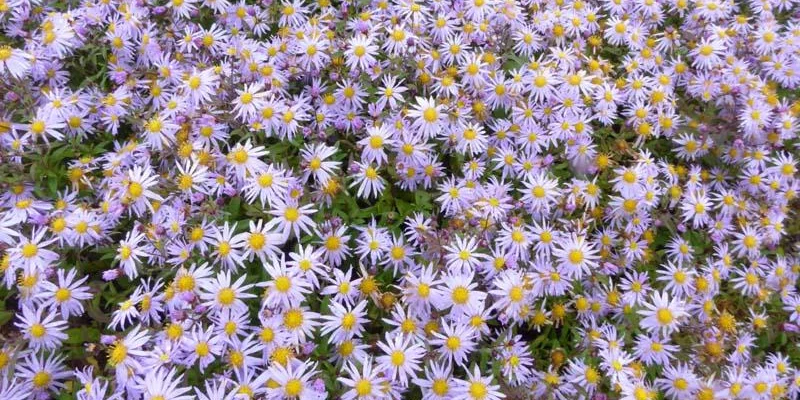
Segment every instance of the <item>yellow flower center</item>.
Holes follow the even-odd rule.
[[[401,366],[403,365],[405,360],[405,356],[403,352],[401,351],[394,351],[391,356],[391,363],[395,366]]]
[[[219,291],[217,298],[220,303],[225,306],[229,306],[234,302],[236,298],[234,290],[230,288],[224,288]]]
[[[131,198],[136,199],[140,197],[143,193],[144,189],[142,185],[140,183],[136,182],[131,182],[128,187],[128,193]]]
[[[188,81],[188,85],[192,90],[196,90],[200,87],[201,83],[201,81],[200,77],[196,76],[192,76]]]
[[[460,338],[456,336],[452,336],[448,337],[445,343],[446,347],[451,351],[455,351],[459,349],[461,344]]]
[[[36,244],[32,243],[26,243],[22,248],[21,255],[25,258],[31,258],[37,255],[38,253],[38,248]]]
[[[662,308],[658,310],[656,314],[658,322],[662,325],[666,325],[671,323],[673,321],[673,317],[672,313],[669,309],[665,308]]]
[[[287,221],[292,222],[292,223],[297,221],[298,220],[300,215],[298,209],[295,207],[287,207],[285,211],[284,212],[284,216]]]
[[[51,378],[50,374],[46,371],[43,370],[36,373],[33,378],[33,383],[35,387],[40,388],[47,386],[50,382]]]
[[[242,148],[235,150],[230,158],[231,159],[236,163],[241,165],[246,163],[249,157],[249,156],[246,150]]]
[[[509,298],[510,298],[512,302],[518,303],[518,302],[522,301],[523,297],[523,291],[521,287],[519,286],[513,286],[509,292]]]
[[[365,397],[369,395],[372,391],[372,385],[370,381],[366,379],[362,379],[357,382],[357,383],[355,387],[356,392],[359,397]]]
[[[264,246],[266,242],[266,238],[262,233],[258,232],[253,232],[249,237],[248,241],[251,248],[255,250],[260,250]]]
[[[424,110],[423,114],[423,118],[426,122],[431,123],[432,123],[438,120],[438,111],[434,108],[428,108]]]
[[[279,276],[275,281],[275,288],[280,292],[284,293],[288,291],[291,287],[291,279],[286,276]]]
[[[444,379],[435,379],[433,382],[432,387],[432,391],[437,395],[441,397],[444,397],[449,391],[449,386],[446,380]]]
[[[112,348],[109,353],[108,360],[109,364],[113,367],[117,366],[125,360],[127,356],[127,347],[121,342],[117,342]]]
[[[475,382],[470,383],[469,392],[471,396],[475,399],[481,400],[487,397],[488,391],[487,387],[484,383],[477,381],[473,381]]]
[[[302,382],[297,378],[288,380],[285,386],[285,392],[287,396],[291,396],[295,397],[300,395],[303,389]]]
[[[571,251],[570,250],[569,257],[568,255],[569,261],[573,264],[579,264],[584,260],[584,256],[582,251],[576,249]]]
[[[67,301],[70,298],[71,294],[69,289],[65,288],[59,288],[55,293],[55,299],[60,303]]]
[[[283,320],[285,326],[291,330],[299,328],[303,324],[303,320],[304,320],[302,311],[299,309],[291,309],[285,313]]]
[[[33,122],[30,127],[31,132],[37,135],[41,134],[45,131],[46,127],[44,122],[39,120],[34,122]]]
[[[453,290],[452,295],[452,299],[454,303],[461,305],[466,304],[469,299],[469,293],[468,289],[462,286],[458,286]]]
[[[43,337],[46,333],[46,329],[42,324],[36,323],[37,324],[33,324],[30,328],[30,335],[37,339]]]

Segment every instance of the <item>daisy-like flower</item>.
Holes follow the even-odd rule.
[[[31,55],[23,50],[17,49],[7,45],[2,45],[0,48],[0,73],[7,73],[16,78],[20,78],[31,69]]]
[[[226,221],[222,228],[214,231],[214,237],[212,246],[215,250],[211,253],[221,265],[230,270],[237,270],[244,265],[244,257],[241,250],[245,245],[242,235],[233,236],[233,232],[236,228],[236,226],[231,227]]]
[[[595,250],[584,236],[580,236],[573,234],[569,239],[565,239],[561,245],[553,250],[553,256],[559,260],[560,268],[567,277],[580,277],[586,274],[591,274],[597,267],[597,261],[598,257]]]
[[[316,249],[312,246],[305,246],[300,245],[297,252],[290,252],[288,256],[292,259],[286,263],[291,268],[295,268],[300,271],[300,275],[302,276],[310,283],[311,287],[315,289],[320,287],[319,277],[325,276],[329,272],[329,268],[321,262],[322,250]]]
[[[456,379],[454,391],[459,397],[472,400],[498,400],[507,397],[499,390],[500,386],[491,384],[492,380],[491,377],[483,377],[477,364],[471,371],[467,369],[467,380]]]
[[[361,158],[369,163],[375,163],[379,166],[388,161],[386,153],[384,149],[388,147],[394,146],[394,141],[392,138],[392,132],[384,125],[376,127],[371,127],[367,129],[367,136],[358,142],[359,145],[363,147]]]
[[[431,340],[431,344],[437,346],[442,359],[452,362],[460,366],[464,366],[468,356],[474,351],[476,345],[475,338],[475,332],[467,325],[456,323],[449,324],[442,319],[442,327],[441,332],[434,332],[435,339]]]
[[[365,70],[376,61],[375,54],[378,49],[378,47],[372,43],[372,38],[364,35],[357,35],[350,40],[348,49],[345,50],[346,64],[350,69],[360,68],[361,70]]]
[[[141,326],[135,326],[123,339],[115,341],[108,349],[108,364],[115,369],[117,383],[125,385],[130,377],[129,371],[143,368],[140,362],[143,357],[149,355],[142,347],[150,341],[150,336],[146,331],[141,330]]]
[[[56,315],[51,313],[43,317],[44,307],[38,307],[35,311],[23,305],[20,322],[14,324],[23,332],[23,336],[29,341],[29,345],[35,350],[46,349],[51,350],[60,347],[62,342],[67,339],[67,335],[64,331],[67,326],[66,321],[56,319]]]
[[[47,143],[49,143],[49,139],[52,138],[59,141],[65,137],[61,132],[65,127],[65,125],[59,121],[54,113],[44,113],[41,110],[31,122],[28,128],[28,134],[33,138],[34,142],[40,138]]]
[[[120,241],[115,258],[120,262],[120,266],[128,277],[132,278],[138,276],[137,266],[140,262],[140,257],[145,257],[148,255],[140,244],[144,238],[143,234],[131,231],[126,234],[125,239]]]
[[[213,69],[206,69],[202,71],[197,71],[196,69],[188,75],[183,82],[182,89],[188,100],[197,106],[211,101],[219,83],[219,77],[215,74]]]
[[[118,308],[112,315],[112,319],[109,325],[110,329],[115,329],[119,328],[120,330],[125,329],[126,326],[133,324],[134,320],[139,318],[139,310],[135,307],[134,298],[130,298],[118,303]]]
[[[144,132],[147,140],[147,144],[154,149],[159,150],[171,145],[175,142],[175,134],[179,127],[170,120],[161,115],[156,114],[144,123]]]
[[[191,335],[186,340],[182,342],[182,346],[187,353],[186,358],[182,361],[189,365],[194,365],[195,361],[199,363],[199,367],[201,372],[221,354],[223,347],[220,337],[213,334],[213,330],[210,326],[204,331],[198,327],[193,330]]]
[[[309,69],[321,69],[329,60],[328,50],[330,43],[323,35],[313,34],[309,35],[305,35],[297,44],[295,51],[300,58],[299,60],[302,65]]]
[[[275,217],[265,225],[265,229],[270,229],[277,228],[276,230],[282,234],[284,238],[289,238],[291,233],[296,237],[300,237],[300,232],[310,234],[316,225],[309,215],[313,214],[317,211],[312,204],[298,205],[296,201],[291,199],[277,200],[273,210],[268,212]]]
[[[448,252],[445,258],[447,261],[448,268],[454,271],[474,271],[482,262],[486,260],[486,255],[478,252],[477,242],[474,237],[465,238],[463,237],[455,237],[455,244],[444,247]]]
[[[526,301],[530,293],[525,287],[525,279],[518,271],[508,270],[503,272],[500,276],[496,277],[494,281],[495,290],[488,291],[496,299],[493,307],[499,310],[503,310],[509,314],[514,315],[518,314],[523,306],[526,306],[529,301]]]
[[[63,380],[72,376],[72,372],[68,371],[63,364],[64,358],[51,352],[46,359],[44,353],[37,354],[30,354],[24,359],[21,362],[17,363],[15,377],[24,382],[26,387],[31,389],[31,394],[33,398],[44,396],[43,398],[49,396],[48,392],[56,392],[65,388]]]
[[[272,257],[274,257],[280,253],[278,246],[283,242],[282,235],[272,232],[262,219],[255,221],[249,220],[249,230],[236,235],[232,240],[238,243],[243,243],[243,257],[250,261],[257,257],[261,262],[265,262]]]
[[[558,185],[557,181],[549,178],[544,174],[536,174],[531,177],[530,180],[525,182],[524,194],[521,200],[531,211],[538,212],[543,212],[549,210],[552,204],[556,200],[558,193],[557,189]]]
[[[669,294],[654,292],[651,297],[651,301],[643,303],[645,309],[636,312],[644,317],[640,323],[641,327],[649,332],[654,333],[670,334],[676,331],[681,322],[684,317],[688,316],[683,302],[675,298],[670,301]]]
[[[45,239],[46,229],[34,229],[31,234],[30,238],[21,237],[14,247],[9,249],[10,261],[21,267],[28,268],[34,271],[43,270],[59,258],[58,254],[46,248],[48,245],[55,241],[55,239]]]
[[[387,335],[386,342],[378,342],[378,347],[383,351],[384,355],[378,357],[376,360],[382,370],[389,372],[389,377],[393,380],[398,379],[401,385],[406,385],[410,377],[416,376],[417,372],[421,371],[419,364],[425,353],[423,347],[417,342],[414,336],[406,335],[396,335],[392,338]]]
[[[85,310],[81,302],[93,298],[88,287],[83,285],[88,280],[88,276],[75,280],[77,270],[71,269],[65,274],[64,269],[59,269],[57,272],[58,281],[57,285],[48,281],[42,283],[42,292],[36,296],[42,299],[41,307],[60,311],[62,318],[67,319],[73,315],[82,315]]]
[[[385,397],[383,390],[388,381],[382,374],[384,371],[374,365],[372,358],[368,357],[361,362],[362,366],[360,370],[352,363],[345,363],[345,370],[348,377],[340,377],[336,379],[348,388],[342,396],[343,400],[363,399],[366,400],[377,400]]]
[[[208,168],[199,164],[196,160],[190,160],[183,165],[179,164],[177,165],[178,173],[175,180],[179,190],[185,193],[190,194],[194,192],[207,193],[207,190],[205,186],[206,182],[210,180],[208,173]]]
[[[479,307],[485,299],[487,294],[477,289],[479,285],[473,281],[475,273],[469,272],[466,274],[459,274],[447,275],[444,279],[445,288],[443,288],[444,298],[438,308],[441,310],[451,307],[451,312],[457,313],[460,311],[464,311],[469,308]]]
[[[379,169],[369,164],[356,163],[356,167],[358,171],[353,182],[349,185],[352,187],[358,186],[357,196],[368,199],[380,196],[384,190],[386,185],[385,178],[381,177]]]
[[[433,264],[426,266],[422,266],[419,270],[412,273],[407,273],[404,277],[403,293],[404,297],[404,302],[408,307],[410,311],[420,312],[423,314],[428,314],[432,308],[442,304],[444,294],[441,288],[442,281],[438,279]]]
[[[267,150],[262,146],[254,146],[249,139],[244,145],[238,143],[232,147],[226,156],[227,160],[233,168],[237,175],[241,178],[248,176],[254,176],[265,169],[266,165],[260,158],[268,154]]]
[[[361,301],[354,307],[342,305],[335,301],[329,305],[332,315],[322,315],[321,318],[325,321],[321,329],[321,333],[326,335],[330,333],[330,340],[332,343],[339,344],[361,335],[364,329],[363,325],[368,321],[365,317],[366,313],[365,309],[367,305],[366,301]]]
[[[739,257],[743,256],[754,257],[759,254],[761,247],[762,236],[756,228],[748,225],[741,228],[742,232],[734,234],[735,239],[734,250]]]
[[[290,342],[295,344],[307,342],[305,341],[311,337],[313,331],[316,327],[320,316],[316,313],[311,311],[306,307],[294,307],[286,310],[281,317],[282,325],[286,330],[289,335]]]
[[[127,171],[127,175],[120,183],[121,201],[129,207],[138,216],[142,215],[146,209],[154,211],[152,202],[155,201],[163,202],[163,198],[153,190],[158,184],[158,179],[152,169],[148,166],[144,168],[136,166]]]
[[[263,92],[264,86],[260,83],[256,83],[249,85],[245,85],[242,90],[236,90],[237,96],[233,103],[233,109],[236,113],[236,117],[244,121],[248,121],[256,116],[257,112],[264,106],[262,101],[268,94],[267,92]]]
[[[421,97],[417,97],[413,109],[408,112],[408,116],[414,120],[412,127],[419,131],[422,136],[426,140],[437,135],[445,116],[443,110],[443,106],[437,104],[435,99],[426,99]]]
[[[304,165],[307,165],[303,173],[303,180],[307,180],[309,177],[313,176],[317,182],[323,183],[328,181],[342,162],[329,160],[327,159],[336,153],[336,148],[317,143],[310,145],[306,145],[301,151],[302,160]]]
[[[278,198],[284,194],[288,187],[288,180],[285,175],[285,171],[270,164],[268,164],[264,170],[258,173],[250,179],[247,180],[244,190],[246,193],[246,198],[251,204],[257,197],[263,206],[274,204]]]
[[[358,291],[357,289],[362,279],[351,280],[352,274],[352,269],[350,268],[345,272],[343,272],[339,269],[333,269],[333,275],[327,278],[332,284],[324,287],[321,293],[327,295],[333,295],[332,300],[343,302],[349,304],[354,304],[354,300],[358,295]]]
[[[423,399],[428,400],[438,400],[449,399],[453,394],[455,381],[452,375],[452,367],[447,363],[430,362],[425,368],[425,378],[416,378],[412,381],[423,390]]]
[[[667,365],[664,371],[662,378],[657,379],[655,383],[668,395],[677,398],[684,397],[689,395],[696,390],[698,385],[697,378],[689,367],[683,364],[679,364],[675,366]]]
[[[241,310],[247,307],[243,300],[256,297],[255,295],[245,292],[255,285],[249,284],[245,284],[246,275],[244,274],[238,278],[235,282],[231,283],[232,279],[229,271],[224,271],[219,273],[215,279],[205,280],[203,285],[200,286],[200,298],[204,301],[204,305],[213,309],[218,310],[234,309]]]
[[[272,256],[271,262],[264,264],[264,268],[271,279],[263,285],[266,289],[266,295],[264,299],[265,304],[270,307],[278,307],[285,308],[297,306],[304,300],[306,294],[310,293],[310,284],[300,275],[300,271],[295,269],[288,269],[283,254],[280,260]]]
[[[194,396],[187,394],[191,389],[187,387],[180,387],[179,385],[183,379],[181,375],[176,375],[177,371],[173,369],[168,370],[160,368],[150,369],[146,376],[134,384],[143,394],[144,398],[155,398],[167,400],[192,400]]]
[[[688,197],[687,201],[681,204],[681,208],[683,211],[683,218],[687,223],[691,220],[693,228],[698,228],[707,225],[710,221],[709,212],[711,209],[711,201],[701,192],[692,192]]]
[[[316,364],[307,360],[306,362],[293,364],[289,363],[286,367],[276,362],[268,371],[274,382],[278,384],[278,388],[267,388],[267,398],[284,399],[314,400],[323,398],[326,395],[325,390],[320,390],[310,382],[317,373]]]

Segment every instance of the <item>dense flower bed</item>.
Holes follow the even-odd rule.
[[[365,0],[361,1],[97,0],[0,0],[0,399],[477,399],[795,399],[800,391],[800,318],[797,175],[800,62],[800,11],[797,0]]]

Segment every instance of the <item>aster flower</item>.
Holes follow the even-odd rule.
[[[389,377],[393,380],[398,379],[401,385],[407,384],[409,377],[414,377],[421,369],[419,365],[421,359],[424,355],[424,351],[421,345],[415,341],[413,336],[396,335],[392,338],[386,336],[386,343],[382,342],[378,342],[378,347],[383,351],[384,355],[380,356],[376,359],[380,369],[389,372]]]
[[[85,311],[81,301],[90,299],[94,296],[90,292],[88,287],[83,285],[88,280],[88,275],[76,281],[76,269],[71,269],[65,274],[65,270],[59,269],[57,273],[58,278],[57,285],[48,281],[43,283],[42,292],[36,296],[44,300],[40,306],[60,311],[62,318],[67,319],[72,315],[81,315]]]
[[[144,396],[152,398],[153,397],[159,396],[167,400],[185,400],[192,399],[193,395],[186,395],[190,388],[178,386],[182,379],[180,375],[176,375],[177,371],[173,369],[166,371],[163,369],[151,369],[144,378],[144,379],[135,383],[136,387],[140,388]]]
[[[67,335],[63,332],[67,325],[65,321],[55,319],[55,314],[49,314],[43,317],[44,308],[40,307],[35,310],[23,306],[20,322],[14,324],[24,333],[24,337],[28,340],[30,345],[34,350],[47,349],[51,350],[60,347],[62,342],[67,339]]]
[[[199,105],[210,101],[216,89],[219,82],[218,76],[216,75],[212,69],[206,69],[202,71],[195,70],[189,74],[183,82],[182,90],[188,100],[195,105]]]
[[[498,400],[506,397],[503,393],[499,391],[500,385],[491,385],[491,378],[483,377],[479,368],[475,366],[472,371],[467,371],[467,380],[456,379],[456,383],[455,392],[467,399],[482,400]]]
[[[266,156],[268,153],[263,146],[255,146],[248,140],[244,145],[238,143],[230,149],[226,157],[227,160],[232,166],[238,177],[243,178],[248,175],[255,175],[265,169],[266,165],[260,158]]]
[[[279,386],[278,388],[271,388],[267,390],[267,394],[268,398],[295,398],[305,400],[322,398],[326,394],[324,390],[319,390],[309,382],[316,373],[316,364],[307,361],[303,363],[299,363],[294,366],[290,364],[285,368],[279,364],[275,364],[270,370],[270,374],[272,378]]]
[[[30,69],[31,65],[30,59],[32,58],[30,54],[24,51],[7,45],[0,46],[0,72],[9,74],[15,78],[20,78]]]
[[[441,333],[437,332],[434,333],[435,339],[431,341],[431,344],[437,346],[442,359],[463,367],[470,353],[474,351],[476,346],[475,337],[475,332],[469,327],[463,324],[456,323],[452,324],[442,321],[442,325]]]
[[[229,272],[225,271],[218,274],[216,279],[205,280],[200,287],[200,298],[204,301],[204,305],[216,310],[224,310],[229,308],[236,309],[242,309],[246,307],[244,299],[256,297],[255,295],[245,292],[254,286],[251,284],[244,284],[247,275],[241,275],[234,283]]]
[[[440,127],[444,116],[443,113],[442,106],[436,104],[435,100],[418,97],[416,100],[416,104],[413,109],[407,115],[414,120],[413,125],[414,128],[420,131],[424,138],[427,139],[435,135]]]
[[[33,230],[30,238],[20,238],[16,245],[9,250],[10,261],[21,267],[29,268],[33,270],[43,270],[53,262],[58,259],[58,255],[45,247],[54,241],[54,239],[45,239],[46,230],[40,229],[38,230]]]
[[[321,334],[331,334],[331,343],[342,343],[360,335],[363,331],[363,324],[368,321],[365,317],[365,311],[367,303],[364,301],[359,302],[355,307],[348,307],[335,301],[330,303],[332,315],[322,315],[321,319],[325,320],[321,330]]]
[[[553,250],[553,256],[559,259],[561,267],[566,275],[572,277],[579,277],[592,271],[597,265],[596,261],[598,257],[588,241],[582,236],[573,235],[570,239],[565,241],[561,246]]]
[[[16,370],[16,376],[24,382],[27,387],[31,389],[30,393],[35,397],[49,396],[48,392],[56,392],[66,387],[62,381],[72,376],[72,373],[65,369],[63,364],[64,358],[50,353],[46,359],[44,354],[30,354],[17,365]]]
[[[660,332],[665,334],[669,334],[677,330],[681,319],[688,315],[685,310],[683,302],[674,298],[670,300],[669,295],[656,292],[651,296],[651,301],[643,304],[646,309],[637,312],[644,317],[640,325],[646,330],[651,333]]]
[[[263,285],[266,289],[266,295],[264,299],[265,304],[270,307],[287,307],[298,306],[310,291],[309,283],[300,275],[298,270],[287,268],[283,254],[280,260],[273,257],[270,262],[264,264],[264,268],[271,279]]]
[[[284,238],[289,238],[291,232],[295,237],[299,237],[301,231],[305,233],[310,233],[315,226],[315,222],[308,216],[316,211],[311,204],[299,206],[293,199],[284,199],[276,202],[274,209],[269,212],[275,217],[265,225],[265,229],[277,228],[276,230],[282,234]]]
[[[345,400],[360,399],[379,399],[383,397],[382,386],[388,382],[381,374],[382,370],[374,366],[372,359],[369,357],[363,361],[361,370],[351,363],[345,363],[345,370],[350,378],[339,377],[338,381],[345,385],[348,390],[344,394],[342,398]]]

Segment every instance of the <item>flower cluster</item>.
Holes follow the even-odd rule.
[[[62,1],[0,0],[0,299],[0,398],[10,400],[75,396],[79,399],[474,399],[774,399],[800,396],[800,311],[798,237],[798,119],[800,112],[800,9],[797,0],[315,0],[102,0]]]

